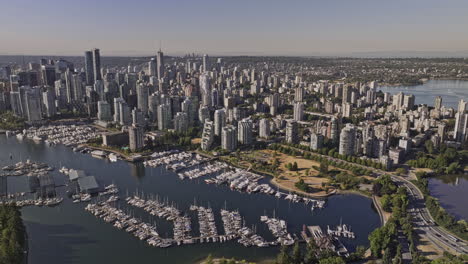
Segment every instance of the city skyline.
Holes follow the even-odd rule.
[[[468,21],[463,11],[468,7],[468,3],[456,0],[447,2],[432,1],[398,1],[386,2],[364,1],[332,1],[325,3],[299,1],[291,3],[256,1],[252,3],[242,1],[219,3],[212,1],[178,1],[172,3],[142,0],[135,2],[113,1],[102,1],[95,3],[86,0],[73,5],[52,0],[38,2],[26,0],[3,5],[4,13],[0,18],[0,23],[7,26],[0,29],[3,41],[0,50],[0,55],[83,55],[82,50],[100,47],[103,51],[103,56],[151,56],[161,47],[167,55],[181,55],[192,52],[219,55],[343,56],[468,56],[468,40],[464,26]]]

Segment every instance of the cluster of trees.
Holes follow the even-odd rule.
[[[292,162],[294,163],[288,163],[284,166],[289,170],[292,171],[296,171],[298,170],[298,166],[297,162]]]
[[[392,215],[384,226],[376,229],[369,235],[370,246],[371,252],[374,257],[382,258],[384,264],[398,264],[402,263],[402,245],[399,243],[398,236],[399,229],[405,236],[409,243],[411,253],[413,257],[413,263],[424,263],[425,259],[418,253],[415,242],[415,235],[412,224],[411,217],[407,212],[407,208],[409,201],[405,187],[394,188],[394,184],[389,183],[388,178],[378,183],[381,187],[374,188],[382,194],[382,203],[386,203],[383,206],[386,211],[392,212]]]
[[[359,184],[364,183],[365,179],[363,178],[359,178],[355,176],[349,174],[345,172],[340,172],[340,173],[336,175],[331,179],[330,184],[343,190],[359,189]]]
[[[352,253],[349,257],[345,258],[337,256],[335,252],[328,250],[321,250],[317,245],[313,239],[308,242],[306,248],[301,248],[297,242],[295,244],[291,249],[287,247],[282,247],[276,259],[276,264],[342,264],[354,262],[363,259],[365,254],[366,249],[364,247],[360,246],[357,247],[356,252]]]
[[[25,228],[22,221],[20,212],[16,206],[6,205],[1,205],[0,208],[0,263],[18,264],[23,262],[24,255],[25,237]]]
[[[468,263],[468,255],[465,254],[463,255],[456,256],[451,254],[447,252],[444,252],[442,257],[432,261],[431,264],[463,264]]]
[[[233,258],[232,259],[228,259],[222,258],[216,261],[214,259],[211,254],[201,263],[204,264],[242,264],[255,264],[252,262],[248,262],[245,260],[238,261]]]
[[[447,212],[440,204],[438,200],[430,195],[428,184],[427,174],[422,172],[415,174],[419,179],[415,182],[419,188],[423,193],[425,197],[425,203],[427,208],[434,219],[436,223],[442,226],[451,232],[464,239],[468,241],[468,223],[464,220],[457,221],[454,217]]]
[[[147,147],[150,149],[160,149],[169,146],[174,146],[182,147],[195,150],[196,146],[192,145],[192,139],[198,136],[199,132],[199,128],[195,127],[190,127],[187,131],[183,133],[179,132],[166,132],[163,136],[159,137],[154,141],[148,142]]]
[[[389,175],[384,175],[374,181],[373,187],[373,191],[375,195],[380,196],[386,195],[390,195],[394,194],[397,190],[397,185],[394,183]]]
[[[462,165],[468,161],[468,151],[457,151],[454,149],[445,147],[444,145],[438,150],[431,148],[432,142],[427,140],[425,145],[428,152],[434,154],[427,154],[423,152],[418,152],[416,159],[410,160],[406,163],[412,167],[421,168],[428,168],[439,174],[454,174],[459,172],[463,170]]]
[[[302,191],[307,192],[311,191],[310,190],[309,184],[305,183],[303,179],[300,179],[299,181],[295,183],[295,187]]]
[[[350,171],[354,174],[359,176],[364,175],[371,175],[372,171],[363,167],[357,165],[353,165],[345,162],[338,161],[338,162],[334,161],[330,161],[325,157],[319,155],[315,155],[307,146],[298,145],[294,145],[290,147],[280,144],[275,143],[268,146],[268,148],[288,155],[295,156],[300,156],[306,159],[321,162],[327,161],[328,165],[336,167],[342,169]],[[369,160],[361,160],[364,163],[367,161],[374,162]],[[352,157],[358,160],[362,159],[356,157]],[[362,164],[360,165],[369,166],[367,164]],[[296,148],[301,149],[301,150],[294,149]],[[380,166],[381,168],[381,163],[378,163]],[[327,155],[326,153],[321,155]],[[336,151],[332,153],[337,153]]]
[[[14,114],[10,111],[5,111],[7,112],[2,112],[0,115],[0,129],[9,130],[20,130],[24,129],[24,120],[13,115]]]

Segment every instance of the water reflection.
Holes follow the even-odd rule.
[[[145,168],[142,162],[137,162],[139,163],[130,163],[130,172],[131,176],[140,180],[140,179],[144,177],[146,172],[145,169]]]
[[[439,199],[440,205],[457,219],[463,219],[468,220],[468,206],[466,206],[466,202],[468,187],[468,175],[445,175],[441,176],[435,177],[429,179],[429,187],[431,195]]]

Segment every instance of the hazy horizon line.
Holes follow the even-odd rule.
[[[307,54],[300,52],[286,54],[282,53],[248,52],[217,52],[212,54],[204,52],[164,52],[167,57],[182,57],[187,55],[196,54],[196,55],[207,54],[211,57],[305,57],[318,57],[341,58],[345,57],[362,58],[459,58],[468,57],[468,50],[456,51],[413,51],[409,50],[399,51],[367,51],[345,52],[320,52],[312,54]],[[111,51],[107,56],[105,51],[103,55],[102,53],[103,49],[99,48],[101,51],[101,57],[155,57],[157,51],[151,54],[146,52],[132,51]],[[81,57],[85,55],[77,53],[63,54],[59,54],[55,55],[51,54],[42,54],[0,53],[0,56],[8,56],[55,57]]]

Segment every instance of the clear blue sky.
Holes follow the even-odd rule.
[[[100,48],[103,55],[151,55],[158,49],[160,40],[166,54],[183,54],[187,52],[234,55],[244,54],[249,55],[337,55],[355,52],[408,51],[436,51],[451,52],[468,50],[468,0],[281,0],[166,0],[24,0],[0,0],[0,54],[63,55],[82,55],[83,51],[95,47]]]

